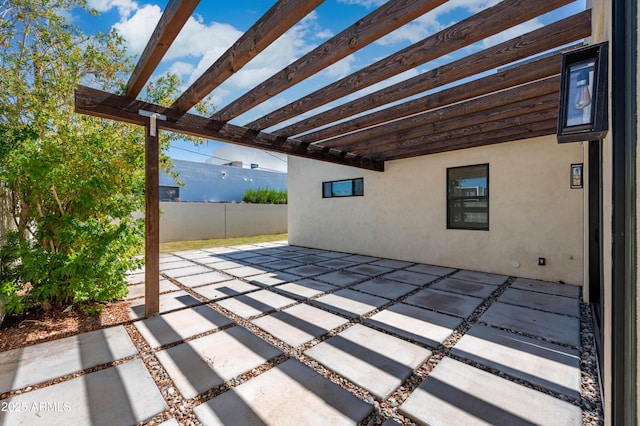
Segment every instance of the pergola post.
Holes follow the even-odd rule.
[[[159,246],[160,242],[159,227],[160,223],[159,196],[159,152],[158,131],[156,123],[157,118],[163,119],[157,114],[150,113],[140,110],[140,115],[149,116],[149,123],[145,127],[145,254],[145,316],[156,315],[159,311]]]

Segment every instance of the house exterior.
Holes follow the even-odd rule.
[[[387,2],[356,23],[266,80],[207,119],[187,113],[191,107],[210,93],[215,82],[241,67],[314,8],[321,1],[290,2],[289,9],[274,7],[168,108],[135,100],[148,75],[134,73],[126,98],[81,86],[76,92],[76,108],[79,112],[138,124],[147,127],[147,272],[145,278],[148,292],[146,315],[158,312],[158,228],[156,115],[167,118],[159,125],[167,130],[290,154],[288,176],[289,208],[289,242],[293,244],[580,285],[583,299],[592,306],[599,352],[606,424],[638,424],[638,347],[640,320],[638,313],[638,167],[638,5],[636,0],[588,0],[586,9],[525,34],[311,116],[314,109],[437,58],[571,3],[563,0],[535,2],[504,0],[354,73],[240,127],[228,121],[427,12],[441,2]],[[608,125],[607,134],[559,144],[555,133],[563,116],[558,106],[562,79],[559,54],[539,59],[536,55],[568,46],[574,52],[577,42],[590,46],[608,42],[605,105],[600,111]],[[165,41],[152,40],[136,69],[144,70],[147,61],[160,56],[190,11],[160,21],[157,31]],[[517,66],[467,83],[465,79],[509,64]],[[289,119],[300,120],[266,132]],[[386,108],[386,104],[402,99],[406,102]],[[586,107],[584,95],[574,103]],[[524,65],[518,61],[527,58],[536,60]],[[582,77],[573,80],[583,86]]]
[[[244,192],[249,189],[269,188],[281,191],[287,191],[287,173],[246,168],[232,165],[221,165],[180,160],[173,160],[174,165],[173,171],[177,173],[184,186],[178,185],[172,176],[161,172],[159,178],[161,201],[204,202],[242,202]]]

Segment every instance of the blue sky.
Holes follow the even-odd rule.
[[[156,71],[156,75],[170,71],[179,75],[185,83],[185,88],[199,76],[245,31],[274,4],[276,0],[238,0],[228,1],[205,0],[200,2],[194,13]],[[386,0],[327,0],[313,12],[287,32],[262,54],[253,59],[248,65],[213,92],[213,99],[216,107],[223,107],[287,65],[340,32],[357,20],[367,15]],[[432,12],[410,23],[367,47],[358,51],[309,79],[303,84],[285,91],[231,122],[242,125],[321,87],[360,69],[400,49],[418,41],[476,12],[499,2],[498,0],[450,0]],[[130,55],[137,60],[168,1],[147,2],[140,0],[88,0],[88,4],[100,12],[95,16],[79,12],[73,16],[77,23],[86,33],[105,32],[115,27],[124,38]],[[384,84],[388,85],[409,78],[462,56],[535,29],[584,9],[584,0],[578,0],[560,9],[435,61],[405,72]],[[216,143],[195,147],[190,143],[179,144],[169,152],[172,157],[193,161],[204,161]],[[337,101],[310,112],[310,115],[332,107],[342,102]],[[358,95],[380,89],[383,83],[362,90]]]

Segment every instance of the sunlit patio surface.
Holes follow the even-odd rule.
[[[600,396],[585,392],[584,379],[594,381],[593,371],[585,367],[593,356],[588,309],[579,299],[580,287],[296,246],[278,242],[161,255],[160,315],[144,319],[144,269],[130,273],[130,323],[28,347],[0,353],[0,394],[20,389],[20,394],[1,401],[0,424],[109,424],[163,423],[332,425],[343,424],[526,424],[579,425],[591,416]]]

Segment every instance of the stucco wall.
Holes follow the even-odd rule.
[[[289,161],[289,243],[296,245],[337,250],[404,260],[575,284],[581,284],[583,280],[583,189],[570,189],[570,164],[583,162],[583,143],[558,144],[554,136],[395,161],[387,162],[383,173],[374,172],[291,157]],[[446,230],[446,168],[489,162],[490,231]],[[364,197],[322,199],[321,182],[364,177]],[[547,266],[537,266],[538,257],[546,257]]]
[[[287,233],[287,205],[241,204],[201,203],[161,202],[160,242],[197,240]]]

